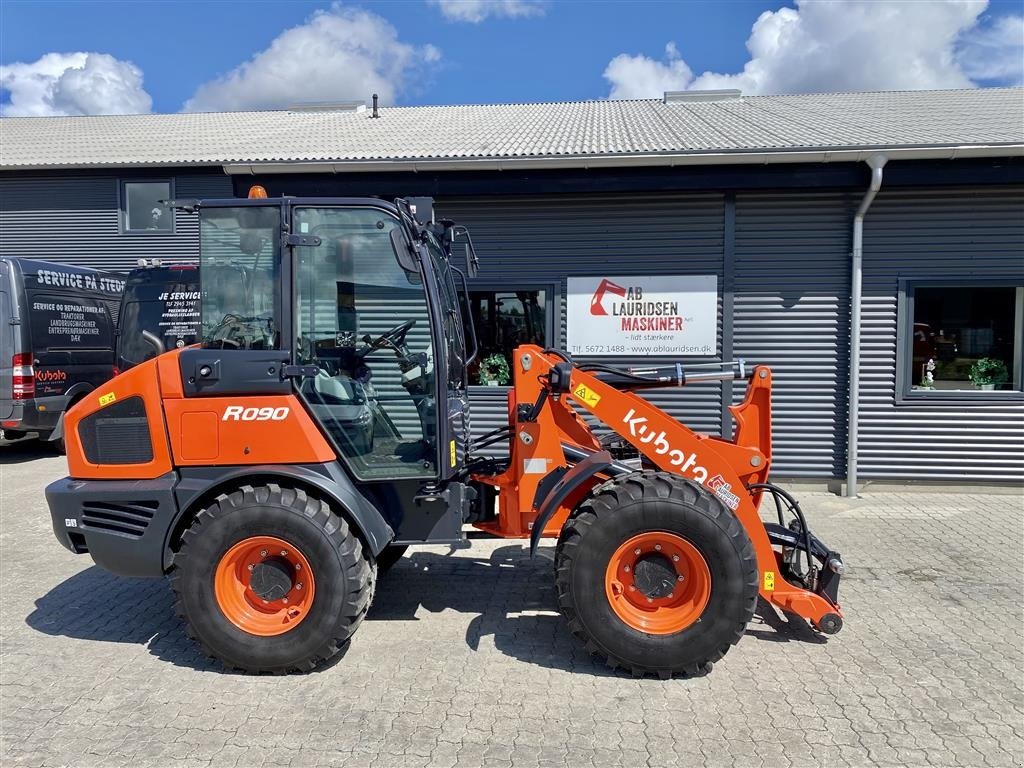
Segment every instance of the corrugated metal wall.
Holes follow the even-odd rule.
[[[1024,402],[994,403],[968,399],[960,402],[896,402],[896,356],[898,280],[902,278],[994,278],[1019,285],[1024,278],[1024,192],[1021,188],[944,190],[886,190],[884,186],[865,219],[861,406],[859,460],[862,476],[880,478],[951,479],[971,481],[1024,479]]]
[[[157,258],[178,262],[194,260],[198,253],[198,225],[196,216],[177,211],[174,234],[121,234],[119,230],[120,200],[119,178],[111,175],[84,177],[0,177],[0,253],[6,256],[22,256],[121,271],[135,267],[139,258]],[[217,197],[233,197],[230,178],[221,173],[183,175],[175,177],[174,195],[178,198]],[[146,179],[162,179],[171,177],[155,173]]]
[[[734,355],[750,362],[770,365],[773,371],[773,469],[782,476],[837,477],[845,475],[846,406],[848,379],[850,226],[856,198],[839,194],[737,194],[734,272]],[[735,386],[734,398],[742,399],[743,386]]]
[[[697,195],[617,196],[442,199],[436,205],[437,213],[469,227],[481,260],[479,285],[551,284],[555,287],[556,337],[551,343],[564,347],[566,275],[600,275],[717,274],[721,286],[723,274],[723,196],[715,194]],[[712,383],[679,390],[665,390],[648,395],[650,400],[698,430],[719,434],[721,426],[721,385]],[[472,398],[474,432],[480,433],[507,421],[505,388],[473,387]],[[598,358],[610,364],[627,363],[626,359]],[[695,362],[708,362],[718,358],[701,358]],[[721,327],[719,323],[719,350],[721,346]]]
[[[770,364],[775,371],[775,473],[785,476],[842,477],[845,473],[850,231],[852,216],[863,190],[845,192],[738,192],[733,202],[721,194],[652,194],[439,199],[436,212],[470,227],[483,262],[478,284],[490,288],[530,285],[553,291],[557,345],[565,345],[565,276],[603,274],[718,274],[720,287],[719,352]],[[958,277],[1024,279],[1024,192],[1019,188],[883,189],[865,223],[865,281],[860,465],[863,478],[1024,480],[1024,406],[1021,402],[899,403],[895,389],[898,281],[902,278]],[[116,176],[0,178],[0,249],[4,253],[124,270],[142,257],[181,260],[195,257],[197,238],[194,218],[178,213],[175,235],[120,235],[118,225],[119,190]],[[722,386],[711,384],[652,393],[650,399],[698,430],[719,433],[722,416]],[[505,422],[506,388],[472,388],[474,429],[479,433]],[[212,173],[176,176],[176,197],[231,196],[229,178]]]

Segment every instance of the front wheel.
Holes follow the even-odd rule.
[[[722,657],[741,637],[756,607],[759,574],[753,545],[739,521],[722,503],[693,483],[669,473],[643,471],[605,482],[580,504],[563,529],[556,553],[556,582],[560,606],[572,632],[586,643],[588,649],[614,667],[622,666],[637,675],[651,673],[670,678],[674,673],[697,674]]]
[[[309,670],[339,652],[346,645],[367,612],[372,594],[373,570],[360,542],[343,518],[334,513],[325,501],[309,496],[305,491],[272,485],[243,487],[221,496],[200,512],[183,536],[171,576],[179,615],[185,620],[189,634],[200,641],[207,653],[229,666],[247,671],[283,673]]]

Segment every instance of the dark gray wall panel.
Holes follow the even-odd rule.
[[[988,480],[1024,480],[1024,402],[898,403],[896,390],[897,282],[902,278],[993,278],[1019,282],[1024,278],[1024,191],[1020,187],[952,190],[885,190],[885,186],[865,219],[861,410],[858,463],[863,477],[981,481]]]
[[[22,256],[106,269],[124,271],[135,267],[139,258],[156,258],[177,262],[196,260],[198,252],[197,216],[177,211],[175,215],[175,232],[166,234],[121,234],[119,230],[120,190],[118,177],[113,175],[85,177],[0,177],[0,253],[6,256]],[[174,194],[177,198],[228,197],[233,195],[230,179],[223,173],[187,174],[175,178]],[[174,174],[154,173],[146,179],[167,179]]]
[[[615,196],[444,199],[437,202],[436,213],[469,226],[482,264],[478,284],[501,285],[552,283],[557,291],[556,309],[559,313],[557,346],[565,346],[565,320],[564,299],[567,275],[717,274],[721,294],[723,239],[723,196],[716,194],[699,195]],[[713,383],[649,393],[648,399],[699,431],[718,434],[721,426],[721,384]],[[474,387],[473,422],[477,434],[506,422],[504,389],[494,392]],[[605,363],[635,365],[644,361],[634,359],[598,358]],[[699,358],[692,362],[707,362],[720,358]]]
[[[849,265],[850,225],[854,198],[841,194],[762,193],[736,195],[734,355],[753,363],[765,363],[773,369],[773,466],[776,473],[789,476],[830,477],[845,474],[846,400],[848,361]],[[742,399],[743,387],[737,385],[733,398]]]

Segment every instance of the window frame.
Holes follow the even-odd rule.
[[[1018,278],[977,277],[973,276],[955,277],[943,276],[934,278],[924,277],[902,278],[898,279],[895,394],[896,404],[934,404],[938,402],[954,404],[979,403],[995,403],[1011,401],[1024,401],[1024,320],[1021,313],[1024,300],[1024,280]],[[919,288],[978,287],[1006,287],[1008,283],[1016,289],[1014,357],[1009,371],[1012,383],[1018,388],[1011,390],[933,390],[912,388],[910,370],[913,354],[912,350],[915,290]]]
[[[169,207],[170,221],[170,228],[154,230],[145,229],[141,230],[129,228],[128,194],[127,186],[131,184],[160,183],[168,183],[168,200],[173,200],[175,196],[175,181],[173,177],[166,178],[136,178],[122,179],[118,180],[119,190],[119,234],[130,236],[151,236],[160,235],[164,236],[176,234],[176,210]]]
[[[544,303],[545,315],[544,331],[546,339],[546,343],[549,348],[558,346],[555,337],[557,331],[555,323],[555,311],[558,306],[557,302],[559,297],[559,284],[552,282],[537,281],[517,282],[511,285],[495,281],[479,281],[469,280],[468,285],[469,294],[467,298],[471,306],[473,299],[473,294],[482,292],[507,293],[521,291],[545,291],[545,297]],[[471,382],[469,385],[470,389],[506,391],[511,388],[512,384],[495,387]],[[479,345],[479,336],[476,341]]]

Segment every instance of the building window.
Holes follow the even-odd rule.
[[[902,394],[911,397],[978,397],[985,393],[1022,392],[1022,340],[1024,329],[1024,286],[1004,283],[936,282],[904,282],[900,295],[902,322],[901,354]]]
[[[174,231],[174,211],[163,202],[173,198],[171,181],[127,181],[122,183],[122,233],[169,233]]]
[[[489,377],[481,364],[496,355],[503,357],[511,372],[512,351],[518,346],[524,344],[533,344],[543,347],[549,344],[552,332],[550,326],[551,313],[548,304],[554,292],[549,289],[530,288],[518,290],[470,290],[471,309],[480,351],[470,370],[470,381],[474,384],[487,384]]]

